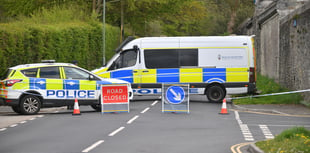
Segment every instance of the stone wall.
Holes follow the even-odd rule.
[[[280,51],[281,49],[280,58],[281,56],[280,64],[281,66],[279,70],[279,82],[289,88],[297,90],[300,89],[310,89],[310,2],[307,4],[293,12],[289,15],[282,19],[280,25]],[[310,92],[304,94],[306,99],[310,101]]]
[[[255,46],[257,54],[257,68],[258,72],[273,79],[282,85],[292,90],[297,90],[310,89],[310,0],[260,0],[256,2],[256,9],[253,17],[240,26],[238,34],[255,35]],[[306,101],[310,102],[310,91],[303,94]]]
[[[261,74],[270,77],[268,78],[273,78],[276,80],[280,79],[279,78],[279,27],[279,15],[275,14],[263,23],[261,24],[260,37],[265,39],[260,39],[260,56],[257,57],[260,59],[256,59],[259,61],[257,66],[259,67],[259,70]]]

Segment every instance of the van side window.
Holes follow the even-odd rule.
[[[149,50],[144,50],[145,62],[146,67],[149,68],[179,68],[183,66],[198,66],[198,49],[151,49]]]
[[[173,49],[157,49],[153,50],[144,50],[145,62],[146,69],[147,68],[177,68],[178,66],[178,54],[177,50]]]
[[[133,66],[136,64],[137,58],[137,52],[133,50],[127,50],[129,51],[125,51],[121,53],[119,57],[115,60],[108,70],[113,70],[117,69],[122,68]]]
[[[180,65],[179,65],[180,67],[185,66],[198,66],[198,49],[181,49],[183,50],[179,50]]]

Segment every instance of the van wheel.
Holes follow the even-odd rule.
[[[214,85],[212,86],[207,88],[206,95],[209,101],[212,102],[222,102],[223,98],[224,99],[226,95],[225,89],[222,87],[218,85]]]
[[[20,107],[18,106],[13,106],[11,107],[13,111],[19,114],[21,114]]]
[[[27,95],[23,97],[20,102],[20,108],[19,106],[21,113],[21,114],[28,115],[32,115],[37,114],[40,110],[41,106],[41,102],[39,98],[35,96],[31,95]]]
[[[90,106],[92,107],[92,108],[98,112],[102,111],[101,110],[101,104],[95,104]]]

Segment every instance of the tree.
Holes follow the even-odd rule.
[[[240,1],[238,0],[227,0],[228,5],[229,3],[230,12],[230,16],[229,21],[227,25],[227,32],[229,33],[233,33],[233,27],[235,26],[235,22],[237,15],[237,11],[239,7],[240,3],[239,5]]]
[[[254,6],[253,1],[245,0],[106,0],[106,23],[123,28],[124,24],[127,34],[140,36],[181,35],[225,35],[234,32],[238,25],[253,14]],[[24,16],[29,17],[37,11],[49,11],[49,10],[53,11],[52,7],[75,6],[79,6],[84,14],[88,15],[90,18],[97,17],[97,19],[102,20],[103,0],[0,0],[0,22],[7,22],[11,20],[15,20],[18,16]]]
[[[187,1],[180,5],[179,11],[178,11],[173,14],[166,13],[159,19],[162,21],[163,29],[165,35],[200,35],[202,34],[199,27],[200,25],[201,20],[205,19],[206,15],[205,13],[206,11],[205,7],[204,7],[202,2],[196,1]]]
[[[131,27],[132,31],[132,34],[137,35],[145,35],[148,30],[148,24],[154,21],[160,20],[162,16],[167,15],[165,16],[169,15],[172,16],[176,14],[180,11],[183,11],[180,9],[184,8],[184,3],[189,2],[194,0],[191,0],[151,0],[123,0],[124,4],[124,15],[125,13],[124,21],[126,25]],[[117,3],[112,1],[111,3],[107,2],[107,21],[111,24],[119,26],[120,22],[120,13],[116,13],[116,12],[120,12],[119,8],[121,8],[121,3]]]

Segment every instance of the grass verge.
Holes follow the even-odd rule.
[[[303,99],[300,93],[294,93],[292,94],[279,95],[262,97],[252,98],[246,98],[233,100],[234,104],[281,104],[299,104],[302,99]],[[261,95],[265,94],[278,93],[282,92],[286,92],[290,91],[288,89],[283,87],[278,84],[273,80],[261,75],[257,75],[257,79],[256,84],[258,90],[261,91]],[[244,95],[238,95],[238,97],[241,96],[246,96]]]
[[[310,152],[310,131],[306,129],[303,127],[295,127],[284,131],[273,139],[257,142],[255,143],[257,147],[258,147],[266,153],[303,153]]]

